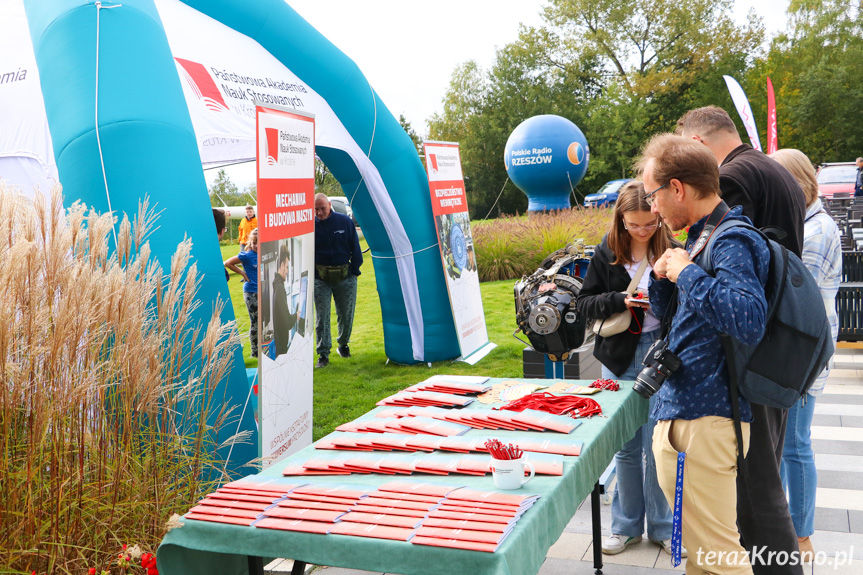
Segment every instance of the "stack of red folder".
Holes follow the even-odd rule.
[[[421,455],[393,452],[382,452],[330,451],[322,450],[318,456],[308,460],[290,462],[281,473],[286,476],[365,474],[409,475],[413,473],[421,473],[435,475],[461,474],[482,476],[490,472],[491,457],[487,454],[466,453],[462,451],[427,453]],[[563,456],[557,454],[526,452],[524,458],[533,464],[537,474],[562,476],[563,472]]]
[[[471,429],[471,426],[453,422],[440,418],[418,416],[416,417],[382,418],[373,418],[361,419],[338,426],[337,431],[369,433],[385,433],[389,432],[413,434],[426,434],[444,436],[462,435]]]
[[[431,511],[410,542],[415,544],[493,552],[501,545],[522,515],[540,497],[533,495],[516,495],[491,491],[485,492],[464,488],[450,492],[437,508]]]
[[[232,482],[221,487],[198,502],[185,516],[188,519],[250,526],[270,508],[286,497],[291,490],[301,485],[296,483],[288,484],[272,480],[263,482],[241,481]]]
[[[284,499],[264,512],[264,517],[255,523],[255,527],[323,534],[327,534],[335,524],[341,521],[356,503],[367,497],[369,492],[375,489],[354,486],[310,484],[295,489]]]
[[[478,429],[495,429],[529,431],[552,431],[569,434],[582,423],[569,417],[551,414],[540,411],[527,409],[521,412],[490,409],[452,410],[433,406],[416,406],[406,408],[381,410],[374,417],[386,423],[381,424],[369,423],[369,419],[359,420],[337,427],[338,431],[379,431],[392,430],[399,426],[398,420],[421,417],[446,421]]]
[[[459,380],[452,376],[432,377],[424,382],[410,386],[403,391],[408,392],[413,392],[426,391],[453,394],[467,395],[484,393],[490,390],[492,386],[486,383],[479,383]]]
[[[315,448],[319,450],[363,451],[430,452],[437,450],[461,453],[488,452],[484,444],[493,436],[441,436],[422,434],[376,433],[362,433],[336,432],[314,443]],[[583,442],[571,439],[533,438],[526,435],[518,439],[518,446],[525,452],[547,453],[568,456],[578,456]]]
[[[382,406],[436,406],[463,407],[473,402],[474,398],[452,393],[441,393],[433,391],[403,391],[378,401],[375,405]]]

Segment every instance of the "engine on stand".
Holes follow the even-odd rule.
[[[517,329],[525,334],[535,350],[548,356],[551,361],[566,362],[571,353],[585,343],[587,319],[576,311],[576,299],[581,289],[583,281],[576,270],[588,261],[590,251],[584,249],[583,241],[579,241],[549,255],[536,272],[521,279],[514,287]]]

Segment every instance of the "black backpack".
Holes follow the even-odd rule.
[[[765,293],[767,301],[766,327],[762,341],[752,345],[744,344],[727,335],[721,336],[731,377],[733,396],[735,380],[741,394],[751,402],[778,408],[788,409],[806,393],[827,365],[834,352],[832,334],[821,294],[813,276],[797,256],[753,226],[738,220],[728,220],[720,223],[702,251],[693,260],[711,276],[715,275],[710,256],[713,243],[721,232],[732,227],[744,227],[754,230],[768,243],[771,257]],[[736,402],[732,396],[732,408]]]

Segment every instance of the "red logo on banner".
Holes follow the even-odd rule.
[[[267,161],[268,165],[278,165],[279,149],[278,132],[278,128],[265,128],[265,134],[267,146]]]
[[[435,154],[429,154],[429,157],[432,169],[436,172],[439,171],[437,162],[437,158]]]
[[[181,66],[184,77],[199,99],[203,100],[207,108],[213,111],[218,112],[229,111],[228,107],[211,76],[203,65],[199,63],[175,57],[175,59]]]

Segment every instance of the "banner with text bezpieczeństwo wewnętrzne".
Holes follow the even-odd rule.
[[[258,308],[259,327],[258,416],[261,442],[260,451],[266,467],[312,443],[313,369],[315,334],[312,315],[314,276],[314,186],[315,124],[312,116],[295,111],[257,106],[257,188],[259,237]]]
[[[458,144],[446,142],[423,142],[434,218],[451,307],[461,352],[460,360],[473,365],[497,346],[489,341],[485,321],[473,242]]]

